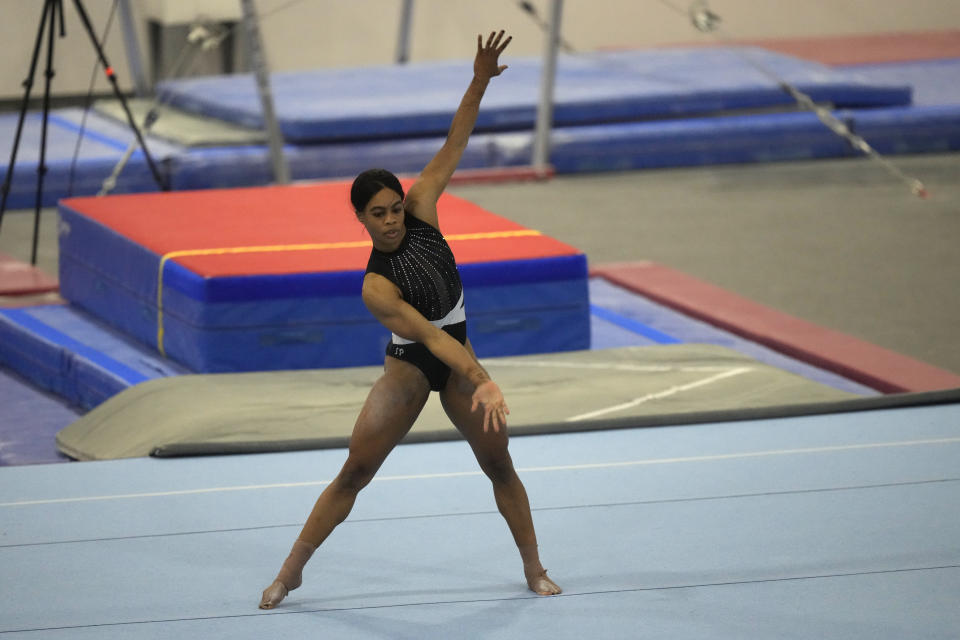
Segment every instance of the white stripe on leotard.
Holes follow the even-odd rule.
[[[438,320],[430,321],[431,324],[439,328],[465,321],[465,307],[463,291],[461,291],[460,297],[457,303],[449,313],[443,318]],[[403,338],[395,334],[392,334],[392,344],[402,345],[415,343],[414,341]]]

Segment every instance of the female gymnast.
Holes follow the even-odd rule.
[[[485,43],[479,35],[472,80],[454,116],[445,143],[405,195],[399,180],[389,172],[378,168],[361,173],[352,184],[351,198],[357,217],[371,236],[373,247],[362,286],[362,299],[370,311],[394,335],[387,347],[383,374],[371,389],[352,432],[348,458],[336,478],[323,490],[275,580],[263,592],[260,608],[272,609],[302,583],[302,570],[314,551],[348,515],[360,490],[369,483],[391,450],[411,428],[432,390],[438,391],[446,414],[468,442],[484,472],[492,482],[496,503],[517,543],[528,588],[541,595],[556,595],[562,591],[547,575],[540,562],[528,497],[509,456],[506,416],[509,412],[500,389],[479,363],[467,337],[462,286],[451,251],[438,229],[437,202],[458,164],[474,126],[482,97],[491,78],[500,75],[508,66],[499,66],[499,56],[511,41],[502,31],[490,34]]]

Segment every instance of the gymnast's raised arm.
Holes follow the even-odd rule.
[[[490,33],[485,44],[479,34],[476,56],[474,62],[474,75],[455,114],[443,146],[423,170],[415,183],[409,189],[405,202],[405,210],[436,227],[438,223],[436,204],[447,185],[460,160],[476,121],[480,103],[490,79],[501,74],[508,66],[499,64],[499,56],[511,41],[513,36],[504,37],[504,31]]]

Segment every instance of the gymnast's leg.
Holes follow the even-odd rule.
[[[273,583],[263,593],[260,608],[273,609],[290,591],[299,587],[302,581],[302,569],[315,550],[349,514],[359,491],[369,483],[389,453],[410,429],[423,407],[430,393],[429,383],[423,373],[411,364],[387,356],[384,375],[374,384],[358,417],[351,437],[348,458],[336,478],[327,486],[318,499],[289,555]]]
[[[481,409],[471,412],[474,386],[453,371],[445,388],[440,395],[445,412],[469,443],[481,467],[492,483],[497,506],[506,521],[516,543],[523,562],[525,576],[530,589],[541,595],[555,595],[561,593],[561,588],[548,577],[539,560],[537,541],[528,499],[525,489],[514,468],[508,450],[508,438],[505,425],[501,427],[499,432],[483,432],[483,413]],[[466,346],[473,355],[473,351],[468,340]]]

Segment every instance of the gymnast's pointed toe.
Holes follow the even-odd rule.
[[[280,580],[276,580],[263,591],[262,598],[258,608],[262,609],[273,609],[288,595],[289,590]]]

